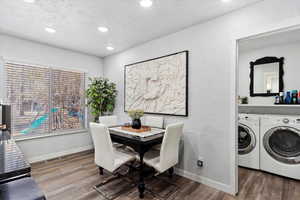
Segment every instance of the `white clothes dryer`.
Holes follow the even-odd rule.
[[[293,116],[268,115],[261,117],[261,132],[260,160],[260,164],[261,170],[284,176],[300,180],[300,116]]]

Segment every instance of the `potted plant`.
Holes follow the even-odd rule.
[[[94,122],[98,121],[99,116],[101,116],[105,113],[108,112],[112,113],[115,107],[116,98],[117,94],[116,85],[115,83],[111,82],[106,78],[98,77],[94,78],[89,78],[90,84],[89,83],[88,88],[86,91],[87,101],[87,105],[91,110],[91,112],[94,117]]]
[[[128,113],[132,120],[132,128],[136,129],[140,129],[141,127],[141,122],[140,118],[144,115],[144,111],[139,109],[135,110],[129,110]]]

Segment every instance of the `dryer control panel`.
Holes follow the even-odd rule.
[[[278,120],[278,122],[282,122],[284,124],[300,124],[300,118],[282,118],[284,119]]]
[[[299,117],[297,116],[280,116],[282,117],[276,116],[268,116],[266,117],[262,117],[262,119],[266,124],[271,125],[276,125],[274,124],[281,125],[281,124],[284,125],[295,125],[299,126],[300,124],[300,115]]]

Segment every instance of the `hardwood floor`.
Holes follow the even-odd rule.
[[[160,199],[174,200],[300,200],[300,182],[282,177],[248,169],[239,168],[239,186],[240,190],[239,195],[235,197],[207,186],[200,184],[179,176],[174,176],[171,182],[176,184],[178,188],[163,181],[156,179],[150,179],[146,180],[146,185],[153,192],[161,197]],[[100,176],[98,169],[94,163],[93,153],[89,152],[84,152],[77,154],[71,155],[60,159],[56,159],[45,162],[32,164],[32,175],[46,195],[48,200],[101,200],[105,199],[95,191],[92,187],[110,176],[106,172],[104,176]],[[118,179],[106,185],[102,189],[108,194],[113,194],[121,190],[126,189],[124,193],[115,200],[137,200],[139,199],[136,187],[128,189],[130,184],[122,179]],[[159,199],[153,196],[151,192],[146,191],[144,200]],[[160,175],[161,179],[169,180],[166,175]]]

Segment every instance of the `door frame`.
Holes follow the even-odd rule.
[[[233,67],[231,67],[232,78],[231,85],[231,102],[234,102],[234,104],[231,104],[231,133],[232,131],[231,138],[232,143],[231,145],[232,149],[230,157],[232,166],[230,170],[231,190],[232,195],[238,195],[238,94],[239,68],[238,70],[239,52],[239,44],[241,41],[250,40],[262,37],[264,37],[276,34],[295,30],[300,29],[300,17],[297,17],[286,20],[281,23],[277,23],[252,32],[253,33],[243,34],[238,36],[231,42],[234,47],[234,51],[232,52],[234,60],[231,62]]]

